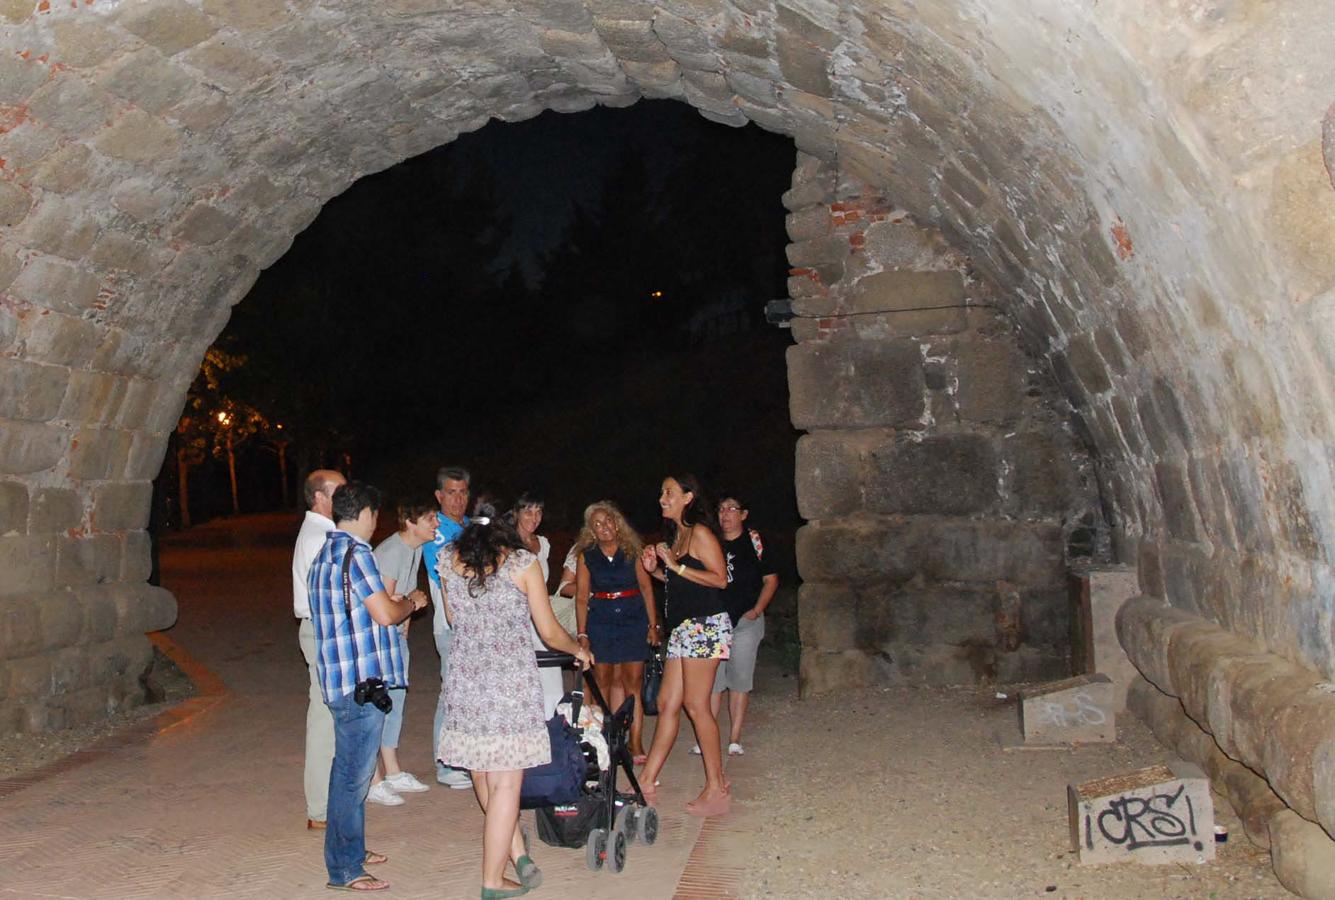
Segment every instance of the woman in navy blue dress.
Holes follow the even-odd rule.
[[[657,646],[660,641],[656,607],[648,574],[639,563],[643,542],[615,505],[603,500],[590,505],[584,515],[585,525],[576,544],[576,612],[579,643],[592,651],[597,662],[594,668],[595,679],[615,712],[629,695],[635,697],[634,714],[628,746],[638,765],[645,761],[642,740],[643,715],[641,691],[644,667],[650,645]]]

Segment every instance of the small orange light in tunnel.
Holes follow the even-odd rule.
[[[651,292],[650,296],[655,299],[659,299],[663,297],[663,293],[660,289],[655,291]]]

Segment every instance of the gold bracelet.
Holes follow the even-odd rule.
[[[675,570],[679,577],[684,577],[684,573],[686,569],[684,563],[679,562],[677,565]]]

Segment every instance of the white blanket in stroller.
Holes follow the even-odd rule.
[[[600,770],[606,772],[610,765],[610,754],[606,740],[602,734],[603,718],[602,711],[588,704],[582,704],[578,722],[572,724],[581,732],[581,739],[588,742],[596,751]],[[571,703],[561,702],[556,708],[556,712],[564,717],[567,722],[571,722]]]

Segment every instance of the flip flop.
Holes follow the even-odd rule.
[[[371,892],[384,890],[390,887],[389,882],[377,879],[368,874],[363,874],[344,884],[327,883],[326,888],[336,890],[354,892]]]
[[[634,766],[641,766],[647,763],[648,758],[647,754],[639,754],[634,756],[632,761]]]
[[[363,861],[364,865],[375,865],[382,864],[388,861],[388,856],[371,850],[367,850]]]

